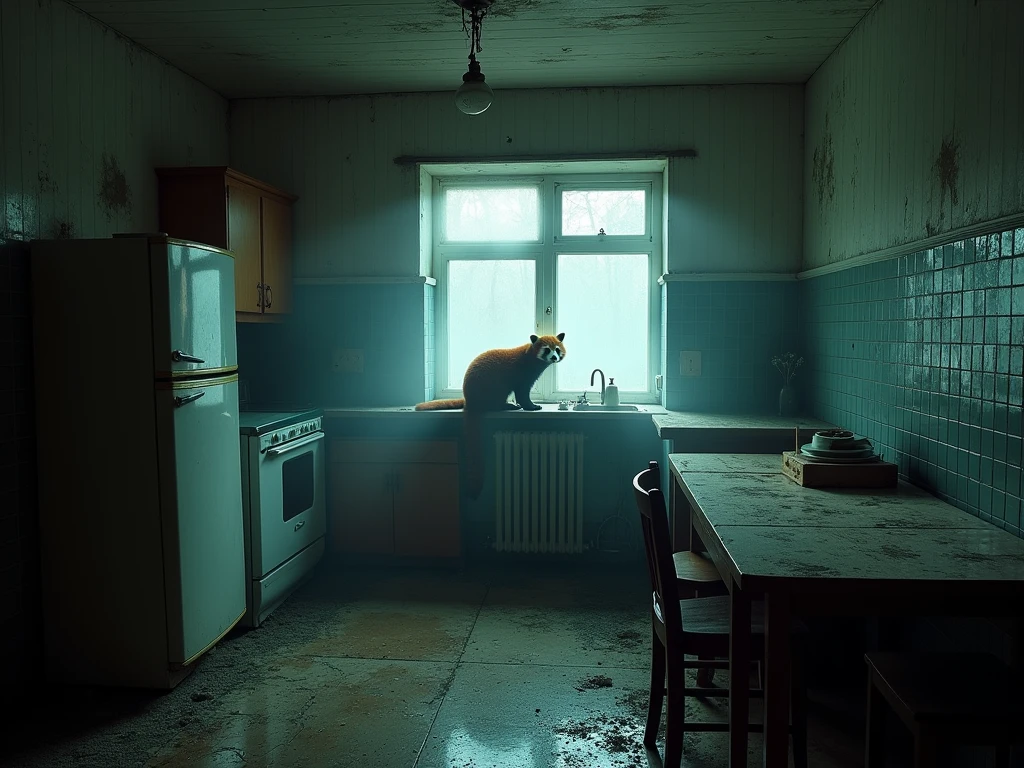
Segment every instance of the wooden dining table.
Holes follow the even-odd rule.
[[[672,509],[673,524],[688,530],[689,547],[709,552],[730,592],[731,618],[730,682],[729,687],[730,766],[747,766],[749,701],[747,676],[733,671],[749,669],[751,649],[750,618],[752,601],[765,600],[765,672],[763,762],[767,768],[788,766],[790,690],[790,627],[794,616],[1018,616],[1024,603],[1024,540],[946,503],[903,480],[892,489],[805,489],[782,474],[780,454],[670,454],[671,473],[680,493],[678,509]]]

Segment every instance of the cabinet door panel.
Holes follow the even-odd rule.
[[[292,308],[292,272],[291,268],[292,218],[291,207],[273,198],[262,197],[262,250],[264,283],[271,288],[265,312],[273,314],[282,314],[290,312]]]
[[[235,255],[235,291],[236,311],[258,313],[262,311],[258,284],[264,282],[262,274],[260,238],[261,232],[260,218],[261,210],[259,192],[251,187],[230,182],[227,186],[228,192],[228,247]]]
[[[329,533],[332,551],[342,553],[390,554],[394,551],[391,478],[393,473],[391,465],[370,463],[341,463],[332,461],[329,465],[330,478]]]
[[[395,468],[398,480],[394,496],[394,538],[396,555],[428,557],[457,557],[461,555],[458,466],[451,464],[421,464],[399,464]]]

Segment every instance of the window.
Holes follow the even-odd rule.
[[[590,373],[597,367],[616,380],[622,402],[655,402],[661,296],[657,283],[663,258],[661,240],[661,173],[623,174],[483,177],[436,177],[433,181],[433,265],[438,284],[437,325],[437,397],[458,396],[467,364],[484,349],[524,345],[530,336],[566,332],[567,358],[544,374],[534,387],[533,398],[540,403],[572,398],[591,388]]]

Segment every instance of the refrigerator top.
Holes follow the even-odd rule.
[[[168,234],[159,232],[141,232],[139,233],[116,233],[112,234],[112,238],[140,239],[144,239],[151,243],[157,243],[171,245],[178,245],[192,248],[196,248],[226,255],[234,259],[234,252],[203,243],[170,237]]]
[[[261,435],[302,422],[322,418],[324,410],[317,408],[312,409],[293,411],[242,411],[239,415],[240,433],[246,435]]]

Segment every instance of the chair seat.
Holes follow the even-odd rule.
[[[874,682],[904,722],[966,725],[971,723],[982,725],[1004,724],[1016,728],[1024,718],[1024,705],[1021,701],[1022,679],[991,654],[948,652],[872,652],[864,655]]]
[[[707,584],[721,581],[722,577],[711,559],[706,554],[690,551],[674,552],[672,556],[677,579],[681,581]]]

